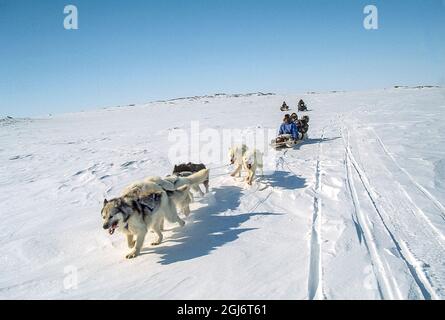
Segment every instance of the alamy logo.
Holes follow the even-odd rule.
[[[378,8],[374,5],[367,5],[364,9],[363,13],[366,15],[363,22],[363,25],[366,30],[376,30],[379,28],[378,17]]]
[[[200,121],[192,121],[190,125],[190,130],[180,129],[176,129],[169,132],[168,137],[168,141],[173,144],[169,147],[168,156],[170,163],[200,162],[208,164],[217,165],[228,163],[227,157],[229,148],[236,145],[245,144],[251,148],[257,149],[263,153],[265,157],[275,157],[277,152],[269,150],[268,146],[270,141],[276,137],[276,129],[271,129],[254,127],[242,129],[231,128],[221,129],[205,128],[201,130]]]
[[[74,5],[68,5],[64,7],[64,12],[65,16],[63,25],[66,30],[77,30],[78,28],[78,10],[76,6]]]

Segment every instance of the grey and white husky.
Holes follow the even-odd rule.
[[[109,201],[105,199],[101,213],[103,220],[103,228],[108,230],[112,236],[117,228],[126,235],[128,246],[131,250],[126,256],[127,259],[135,258],[139,255],[147,233],[150,228],[154,231],[158,238],[151,245],[157,245],[161,243],[163,238],[162,231],[163,222],[165,218],[172,223],[178,223],[182,226],[186,223],[179,217],[173,199],[181,196],[189,190],[183,190],[169,191],[170,195],[163,189],[155,183],[143,182],[134,184],[126,189],[121,197],[116,198]]]
[[[182,227],[185,223],[178,215],[177,208],[183,210],[184,214],[188,215],[190,211],[189,205],[191,201],[190,192],[190,186],[208,179],[208,170],[203,170],[186,178],[180,177],[174,179],[166,180],[159,177],[151,177],[140,182],[136,182],[124,189],[122,196],[108,201],[105,198],[102,210],[103,228],[108,230],[112,236],[117,228],[126,235],[129,248],[133,250],[125,256],[128,259],[134,258],[139,255],[144,242],[145,236],[150,228],[154,231],[158,238],[152,245],[157,245],[161,243],[163,238],[162,234],[164,219],[172,223],[179,223]]]

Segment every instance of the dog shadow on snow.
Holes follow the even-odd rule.
[[[260,181],[272,187],[281,188],[291,190],[298,189],[306,187],[306,179],[299,177],[288,171],[284,171],[276,170],[271,174],[262,176]]]
[[[239,207],[243,189],[236,186],[225,186],[212,189],[212,194],[207,195],[204,201],[208,204],[192,212],[186,224],[183,228],[175,228],[172,235],[166,238],[164,243],[168,245],[162,245],[158,247],[150,247],[142,249],[142,254],[157,253],[161,258],[160,264],[166,265],[182,261],[191,260],[208,254],[214,250],[228,243],[235,241],[243,233],[257,229],[255,228],[239,228],[243,223],[256,216],[269,216],[278,214],[265,212],[261,213],[257,212],[249,213],[231,213]],[[224,211],[227,215],[223,215]]]

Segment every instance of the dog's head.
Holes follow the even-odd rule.
[[[238,159],[242,159],[243,154],[245,151],[245,147],[243,146],[241,147],[233,147],[229,148],[229,154],[228,152],[229,157],[229,161],[232,165],[236,163]]]
[[[108,230],[110,235],[114,234],[115,230],[121,225],[123,224],[126,219],[131,213],[131,208],[120,198],[116,198],[118,199],[113,199],[109,201],[106,199],[104,200],[103,207],[101,211],[103,222],[103,229]]]
[[[243,161],[246,167],[250,170],[254,164],[255,160],[255,157],[253,153],[251,152],[247,152],[243,157]]]
[[[235,158],[235,152],[234,148],[229,148],[229,153],[228,153],[230,165],[231,163],[232,165],[234,164],[236,159]]]

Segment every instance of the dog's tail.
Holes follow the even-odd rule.
[[[172,191],[169,190],[167,191],[166,192],[170,199],[171,199],[174,201],[175,201],[179,198],[180,198],[187,193],[190,193],[191,186],[189,185],[185,185],[181,187]]]
[[[159,177],[150,177],[148,178],[147,178],[143,181],[150,183],[154,183],[158,185],[165,190],[170,191],[174,191],[175,189],[175,187],[173,183]]]
[[[193,202],[194,202],[194,198],[192,193],[191,192],[191,187],[190,185],[186,185],[182,187],[177,189],[175,192],[176,194],[180,193],[182,194],[186,194],[186,203],[188,202],[189,204]]]
[[[186,178],[188,182],[189,185],[198,184],[204,183],[204,182],[209,180],[209,169],[204,169],[200,171],[191,175]]]

